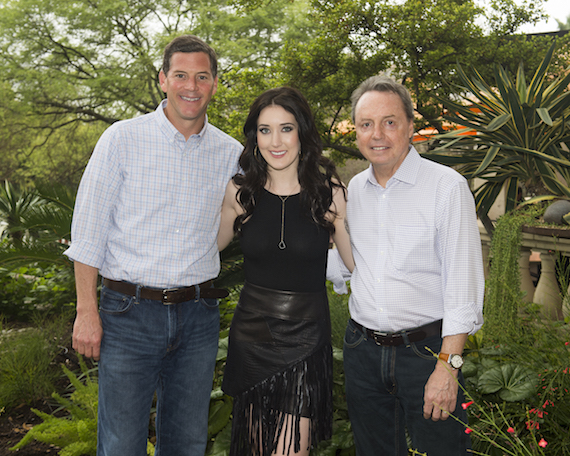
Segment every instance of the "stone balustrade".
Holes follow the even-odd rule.
[[[525,298],[528,302],[533,302],[541,305],[544,315],[552,319],[562,319],[570,314],[570,303],[564,302],[556,279],[555,260],[557,251],[570,257],[570,230],[540,227],[523,227],[521,250],[519,265],[521,272],[521,289],[526,293]],[[537,285],[535,286],[530,273],[530,257],[532,252],[540,253],[541,271]],[[488,267],[489,263],[490,237],[480,223],[480,228],[486,277],[489,271]],[[568,292],[570,293],[570,286]]]

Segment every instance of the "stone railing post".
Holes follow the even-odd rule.
[[[548,250],[537,250],[540,252],[541,264],[541,272],[539,280],[535,290],[533,302],[542,306],[541,310],[544,315],[553,320],[559,320],[563,319],[562,308],[562,298],[556,278],[555,263],[555,257],[552,251]]]
[[[523,246],[521,246],[519,261],[519,265],[521,280],[521,289],[525,294],[524,300],[528,302],[533,302],[535,292],[535,288],[530,272],[530,257],[532,253],[531,249]]]

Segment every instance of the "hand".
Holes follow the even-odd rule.
[[[455,409],[457,400],[458,388],[457,378],[458,372],[453,370],[449,367],[438,362],[434,371],[430,376],[426,384],[424,392],[424,418],[434,420],[432,421],[446,420]]]
[[[98,312],[89,312],[87,313],[78,313],[74,323],[72,341],[72,346],[79,354],[99,361],[100,355],[100,347],[103,331],[100,318]]]

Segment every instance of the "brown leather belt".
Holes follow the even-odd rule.
[[[376,331],[363,327],[363,326],[351,319],[351,322],[364,334],[370,339],[374,340],[377,345],[386,346],[397,346],[406,342],[406,337],[409,342],[418,342],[428,337],[437,335],[441,336],[442,319],[414,329],[391,333]]]
[[[164,289],[141,287],[140,290],[139,298],[160,301],[164,304],[170,305],[193,300],[198,296],[200,298],[223,298],[229,295],[228,290],[212,288],[213,279],[200,284],[184,287]],[[137,285],[127,282],[119,281],[103,278],[102,282],[104,286],[114,291],[132,296],[137,296]]]

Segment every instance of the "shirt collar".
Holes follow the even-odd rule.
[[[404,160],[393,176],[389,179],[388,184],[389,186],[391,181],[396,180],[413,185],[415,184],[419,171],[421,163],[421,157],[414,146],[410,145],[409,151]],[[366,182],[375,185],[379,185],[375,176],[372,165],[370,165],[367,171],[367,177]]]
[[[178,140],[180,138],[184,139],[184,137],[174,126],[168,119],[164,111],[168,101],[167,99],[164,99],[158,106],[155,112],[157,115],[159,124],[162,130],[166,135],[170,141]],[[206,114],[203,128],[198,134],[192,135],[188,140],[192,139],[195,141],[199,141],[203,138],[206,133],[209,124],[207,114]]]

